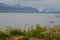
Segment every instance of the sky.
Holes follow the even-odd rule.
[[[13,4],[11,5],[15,4],[19,4],[25,6],[29,6],[37,8],[39,10],[45,8],[54,8],[58,9],[56,8],[60,9],[60,0],[0,0],[0,3]]]

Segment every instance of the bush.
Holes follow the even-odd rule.
[[[0,40],[7,40],[8,35],[3,32],[0,31]]]
[[[23,40],[28,40],[28,39],[33,37],[36,38],[41,38],[45,40],[60,40],[60,28],[55,27],[57,28],[53,27],[55,28],[50,28],[48,29],[45,27],[40,26],[42,25],[36,24],[35,28],[32,28],[35,26],[32,26],[31,31],[30,29],[28,30],[25,29],[25,30],[20,29],[16,28],[7,28],[4,32],[2,28],[0,31],[0,40],[7,40],[7,38],[12,36],[15,35],[24,36]]]

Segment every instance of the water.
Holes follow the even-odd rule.
[[[56,15],[60,15],[60,14],[50,14],[46,13],[48,14],[44,13],[46,14],[42,13],[0,13],[0,26],[20,26],[21,27],[26,25],[24,24],[30,24],[28,25],[35,24],[41,24],[42,26],[52,24],[50,25],[59,24],[60,24],[60,21],[59,23],[60,19],[60,17],[58,20],[56,16]],[[53,21],[55,22],[51,24],[51,23],[49,22]]]

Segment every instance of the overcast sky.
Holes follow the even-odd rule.
[[[4,3],[11,4],[19,4],[24,6],[28,6],[35,7],[39,9],[46,8],[59,8],[60,10],[60,0],[0,0],[0,3]]]

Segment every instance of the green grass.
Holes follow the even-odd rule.
[[[36,24],[34,29],[34,26],[31,26],[31,29],[27,30],[26,29],[22,30],[24,29],[12,28],[13,27],[9,28],[6,28],[4,31],[3,28],[0,28],[0,40],[8,40],[6,39],[14,35],[24,36],[23,40],[28,40],[30,38],[34,38],[32,37],[37,38],[41,38],[45,40],[60,40],[60,30],[59,26],[54,26],[53,28],[49,28],[49,29],[45,27],[40,26],[42,25]]]

